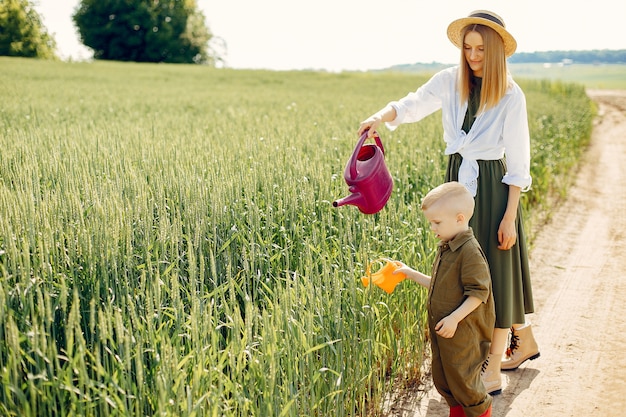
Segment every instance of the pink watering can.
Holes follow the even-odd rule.
[[[373,214],[379,212],[385,205],[391,194],[393,186],[393,180],[385,164],[384,157],[384,149],[378,133],[374,137],[376,144],[364,144],[369,131],[365,131],[358,141],[351,157],[346,166],[344,173],[344,178],[349,187],[351,194],[332,203],[335,208],[348,204],[355,205],[363,214]]]

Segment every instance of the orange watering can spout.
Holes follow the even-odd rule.
[[[396,286],[406,278],[406,275],[402,273],[393,274],[399,266],[395,262],[389,259],[384,258],[377,261],[371,262],[366,269],[366,276],[361,277],[362,284],[367,287],[372,283],[379,287],[389,294],[393,292]],[[376,272],[370,274],[371,264],[382,260],[386,262],[386,264]]]

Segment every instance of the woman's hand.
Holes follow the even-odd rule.
[[[365,120],[361,122],[358,131],[358,137],[362,136],[365,131],[368,130],[368,138],[373,138],[376,134],[377,129],[383,121],[381,116],[378,113],[371,116]]]
[[[509,190],[507,203],[507,207],[502,220],[499,226],[498,233],[498,240],[499,244],[498,249],[503,250],[508,250],[514,246],[517,239],[516,218],[521,192],[521,188],[513,185],[509,185]]]
[[[515,224],[515,219],[511,220],[506,217],[501,221],[498,231],[498,240],[499,244],[498,249],[503,250],[508,250],[512,248],[515,244],[517,239],[517,234]]]
[[[368,131],[368,138],[371,138],[375,136],[378,128],[382,123],[386,122],[390,122],[394,120],[398,116],[394,107],[388,105],[384,108],[369,117],[365,120],[361,122],[358,131],[359,138],[367,129]]]

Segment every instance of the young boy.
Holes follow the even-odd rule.
[[[441,240],[432,271],[432,277],[411,268],[400,262],[396,262],[399,266],[395,273],[403,273],[410,279],[429,288],[428,315],[432,355],[432,375],[435,386],[450,407],[450,416],[468,417],[491,416],[492,398],[487,392],[481,379],[481,369],[488,355],[495,322],[495,314],[489,269],[485,256],[468,223],[473,214],[474,200],[471,193],[459,182],[447,182],[433,189],[424,198],[421,208],[437,238]]]

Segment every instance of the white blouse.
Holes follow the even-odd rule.
[[[395,120],[386,124],[389,129],[394,130],[399,124],[416,122],[442,108],[442,121],[446,146],[445,155],[459,153],[463,158],[459,173],[459,182],[463,183],[475,196],[479,171],[477,160],[497,160],[506,156],[507,172],[501,180],[505,184],[518,186],[524,191],[529,190],[532,180],[530,173],[530,142],[525,95],[509,74],[508,78],[509,86],[505,95],[496,106],[478,115],[467,135],[462,128],[468,105],[467,101],[460,102],[459,93],[456,88],[458,65],[441,71],[414,92],[408,94],[400,100],[389,103],[398,112]]]

